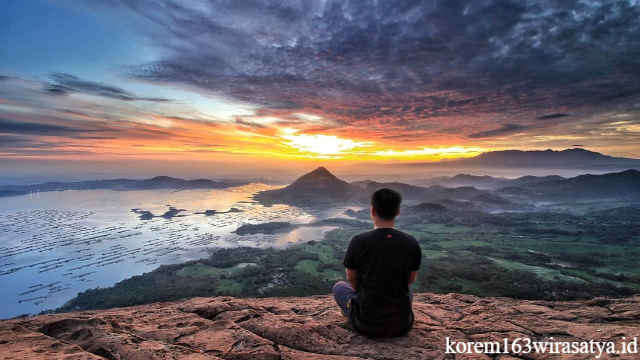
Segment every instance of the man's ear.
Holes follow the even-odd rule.
[[[370,211],[371,218],[374,219],[376,214],[374,209],[373,206],[371,206]]]
[[[400,213],[400,208],[398,208],[398,210],[396,214],[397,217]]]

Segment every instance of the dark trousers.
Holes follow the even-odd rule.
[[[369,324],[359,321],[357,317],[357,292],[347,283],[343,281],[338,281],[333,288],[333,296],[343,315],[350,319],[351,323],[356,329],[359,332],[370,337],[385,336],[400,336],[405,334],[413,326],[414,318],[413,311],[410,316],[406,321],[398,323],[394,323],[384,326]],[[412,285],[409,285],[409,293],[411,304],[413,300],[413,292]]]

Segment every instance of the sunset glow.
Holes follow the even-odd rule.
[[[272,159],[342,162],[434,161],[474,156],[487,151],[512,149],[537,150],[581,147],[615,156],[638,157],[640,86],[639,69],[640,8],[630,2],[574,4],[563,7],[543,0],[531,6],[512,3],[418,3],[402,9],[359,2],[316,1],[283,3],[281,8],[259,0],[251,12],[224,2],[179,2],[163,0],[160,7],[144,2],[134,8],[125,0],[102,2],[87,1],[55,2],[27,0],[1,2],[0,29],[3,55],[0,59],[0,160],[28,163],[37,160],[129,161],[133,159],[257,163]],[[570,19],[557,15],[569,12],[581,15]],[[500,19],[487,24],[486,18]]]
[[[354,150],[364,148],[370,146],[371,142],[357,142],[352,140],[339,138],[334,135],[302,134],[286,133],[281,137],[287,140],[286,144],[299,152],[303,154],[309,154],[309,156],[325,157],[329,158],[332,157],[336,158],[346,154],[352,154]]]

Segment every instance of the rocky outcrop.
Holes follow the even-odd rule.
[[[506,298],[485,298],[456,294],[416,294],[414,301],[415,326],[407,335],[397,338],[370,339],[354,332],[348,321],[341,316],[331,297],[240,299],[228,297],[198,298],[182,302],[161,303],[125,308],[46,315],[0,321],[0,359],[11,359],[266,359],[412,359],[554,359],[561,358],[594,359],[595,354],[560,355],[538,354],[504,354],[487,356],[482,354],[446,354],[446,340],[471,342],[500,341],[504,339],[528,338],[536,341],[582,341],[612,341],[620,344],[623,338],[640,337],[640,295],[624,299],[596,299],[586,302],[525,301]],[[640,355],[617,355],[617,359],[637,359]],[[606,354],[600,358],[612,358]]]

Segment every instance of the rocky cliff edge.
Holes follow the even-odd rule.
[[[196,298],[184,302],[160,303],[125,308],[46,315],[0,321],[0,359],[306,359],[461,359],[556,359],[560,358],[593,359],[595,354],[558,355],[542,354],[446,354],[446,340],[470,342],[504,341],[503,339],[527,338],[535,341],[590,341],[612,341],[619,344],[623,338],[640,337],[640,295],[624,299],[599,299],[571,302],[526,301],[505,298],[486,298],[457,294],[416,294],[414,301],[415,327],[404,337],[371,339],[355,333],[346,319],[342,317],[331,296],[316,296],[304,298],[282,298],[240,299],[228,297]],[[638,359],[640,355],[605,355],[599,358]]]

